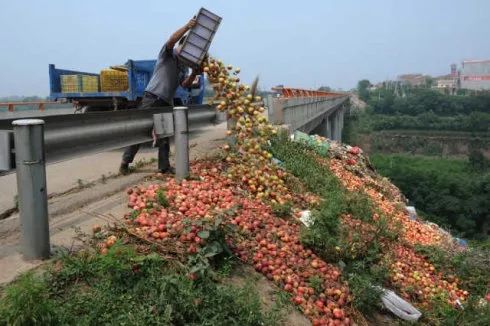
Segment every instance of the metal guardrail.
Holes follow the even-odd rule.
[[[189,175],[189,131],[212,123],[218,116],[213,108],[208,106],[202,106],[197,108],[175,107],[170,114],[168,108],[159,108],[143,110],[114,111],[110,112],[78,115],[49,116],[44,119],[19,119],[12,122],[16,155],[17,186],[18,190],[22,253],[25,259],[47,259],[50,255],[50,244],[45,165],[47,159],[54,160],[68,157],[72,155],[80,155],[99,150],[106,150],[146,141],[152,139],[152,128],[162,137],[169,137],[175,134],[176,162],[176,179],[180,181]]]
[[[52,163],[79,156],[121,148],[134,144],[152,141],[151,131],[154,123],[153,115],[171,111],[167,108],[142,109],[135,109],[116,111],[97,112],[82,114],[74,114],[33,117],[28,119],[40,119],[44,121],[44,137],[46,161]],[[217,118],[216,110],[212,107],[207,105],[190,106],[188,111],[189,121],[189,130],[193,131],[216,122]],[[0,133],[3,129],[4,137],[0,136],[0,140],[9,137],[4,134],[13,130],[12,122],[17,119],[0,120]],[[0,162],[6,162],[12,148],[5,148],[10,141],[4,140],[0,145],[5,144],[0,149]]]

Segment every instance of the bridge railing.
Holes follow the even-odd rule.
[[[348,98],[348,95],[342,94],[333,94],[331,95],[324,96],[284,97],[270,97],[268,101],[269,103],[269,119],[273,124],[282,125],[288,125],[292,130],[299,129],[300,127],[326,113],[331,109],[334,109]]]
[[[340,93],[332,92],[313,90],[301,89],[297,88],[285,87],[273,87],[272,90],[282,95],[280,96],[284,98],[301,97],[327,97],[343,95],[345,94]]]
[[[19,106],[27,106],[31,107],[40,111],[44,111],[45,110],[47,106],[59,106],[64,105],[65,107],[67,103],[48,101],[30,101],[28,102],[0,102],[0,108],[2,107],[6,107],[9,113],[10,112],[14,112],[16,107]]]

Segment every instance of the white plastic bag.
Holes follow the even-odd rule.
[[[406,206],[406,209],[408,213],[411,220],[416,220],[417,218],[417,214],[416,210],[414,206]]]
[[[381,295],[381,299],[384,306],[387,309],[400,318],[407,321],[411,321],[415,322],[422,316],[421,312],[414,307],[409,303],[394,293],[393,291],[382,288],[383,294]]]
[[[300,220],[304,225],[308,227],[312,225],[313,223],[313,221],[311,216],[311,212],[310,210],[306,210],[301,212]]]

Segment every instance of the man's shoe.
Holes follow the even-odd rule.
[[[129,174],[129,164],[127,163],[121,163],[119,170],[120,174],[125,175]]]
[[[160,173],[165,174],[165,173],[170,174],[175,174],[175,170],[174,168],[170,166],[171,167],[166,168],[168,169],[163,169],[159,170]]]

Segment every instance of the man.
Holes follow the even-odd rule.
[[[186,77],[187,67],[177,58],[181,50],[185,33],[196,25],[196,20],[193,18],[184,26],[172,34],[159,53],[153,74],[147,86],[143,97],[138,109],[143,109],[155,107],[169,107],[168,112],[172,112],[172,108],[174,104],[173,99],[176,91],[179,85],[185,88],[191,86],[196,77],[202,71],[193,69],[192,73]],[[169,142],[167,138],[157,140],[158,148],[158,168],[161,173],[173,173],[174,169],[170,166],[169,159]],[[120,173],[125,174],[129,173],[129,164],[133,162],[135,156],[139,148],[140,144],[136,144],[129,147],[125,150],[120,167]],[[179,43],[176,49],[173,48],[178,41]]]

